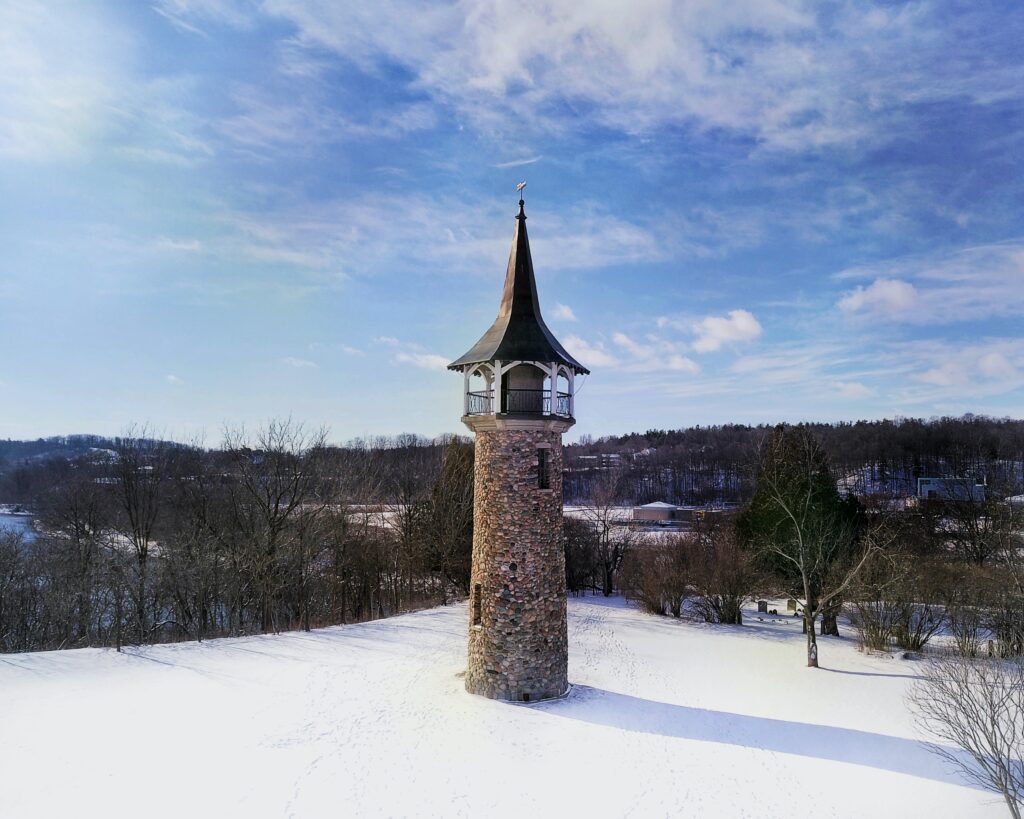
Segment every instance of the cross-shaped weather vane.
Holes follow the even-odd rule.
[[[519,192],[521,201],[523,196],[522,192],[525,187],[528,183],[526,181],[522,181],[516,185],[517,192]]]

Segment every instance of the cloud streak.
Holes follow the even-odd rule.
[[[501,169],[531,165],[540,161],[544,158],[540,155],[528,158],[497,163],[494,167]]]
[[[395,360],[400,363],[406,363],[411,364],[419,368],[434,371],[445,371],[450,360],[444,356],[434,354],[402,351],[396,354]]]

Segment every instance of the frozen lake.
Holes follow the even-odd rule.
[[[10,531],[21,532],[30,538],[32,534],[31,525],[32,517],[24,515],[15,515],[0,513],[0,532]]]

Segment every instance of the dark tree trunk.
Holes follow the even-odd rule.
[[[122,622],[123,618],[121,589],[119,584],[116,588],[115,601],[115,616],[116,620],[115,627],[116,651],[120,653],[122,646]]]
[[[818,668],[818,651],[813,620],[808,621],[810,622],[805,622],[805,630],[807,637],[807,667]]]
[[[807,667],[815,668],[819,667],[818,660],[818,650],[815,632],[815,621],[817,617],[817,600],[812,593],[805,580],[804,632],[807,638]]]

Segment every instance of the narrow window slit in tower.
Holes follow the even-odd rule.
[[[477,583],[474,587],[473,598],[473,625],[480,625],[482,620],[482,589],[481,584]]]
[[[550,489],[549,467],[548,456],[550,451],[546,448],[539,448],[537,451],[538,475],[538,489]]]

